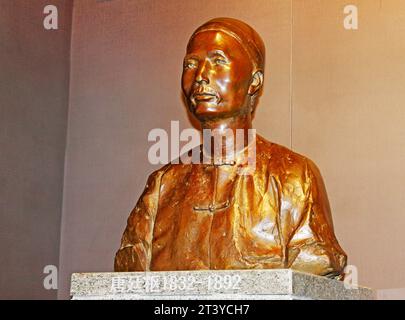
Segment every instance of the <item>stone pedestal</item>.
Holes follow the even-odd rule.
[[[347,289],[343,282],[309,274],[298,272],[288,269],[278,269],[274,270],[223,270],[219,271],[213,270],[188,271],[152,272],[111,273],[73,273],[71,281],[71,297],[76,300],[87,299],[124,299],[147,300],[185,300],[194,299],[203,300],[207,299],[214,300],[232,299],[239,300],[268,300],[323,299],[343,300],[376,299],[375,291],[362,287]]]

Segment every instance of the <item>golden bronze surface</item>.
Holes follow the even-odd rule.
[[[236,136],[236,130],[243,130],[244,148],[232,150],[222,146],[220,159],[216,158],[211,147],[207,150],[202,144],[198,149],[200,155],[214,160],[209,163],[171,163],[151,174],[144,191],[130,215],[115,260],[115,271],[161,271],[168,270],[289,268],[342,280],[347,258],[335,237],[329,204],[324,184],[319,170],[311,160],[284,147],[266,140],[257,134],[253,141],[255,150],[255,168],[248,174],[241,174],[241,170],[248,165],[244,154],[252,145],[248,138],[254,112],[263,86],[265,47],[259,35],[248,25],[238,20],[229,18],[216,18],[205,23],[194,32],[187,46],[182,78],[182,89],[190,111],[200,123],[202,130],[209,129],[219,134],[230,131]],[[226,161],[228,155],[233,155],[233,161]]]

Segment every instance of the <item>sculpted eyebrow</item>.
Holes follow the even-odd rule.
[[[200,59],[196,56],[192,54],[188,54],[190,55],[186,55],[184,58],[184,60],[191,59],[199,60],[197,59]]]
[[[226,55],[223,51],[219,50],[215,50],[210,52],[209,53],[210,58],[212,56],[220,56],[225,59],[228,59]]]

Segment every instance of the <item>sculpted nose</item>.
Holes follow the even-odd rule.
[[[202,82],[206,82],[204,83],[209,84],[207,65],[207,61],[204,61],[199,67],[197,71],[196,78],[196,82],[200,84],[202,84]]]

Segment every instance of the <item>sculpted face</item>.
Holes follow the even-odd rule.
[[[251,112],[251,108],[249,102],[249,94],[252,90],[253,74],[253,64],[245,50],[238,41],[231,36],[221,31],[203,31],[195,35],[190,41],[188,45],[183,67],[182,84],[183,92],[187,100],[190,111],[201,121],[218,118],[228,118]]]

